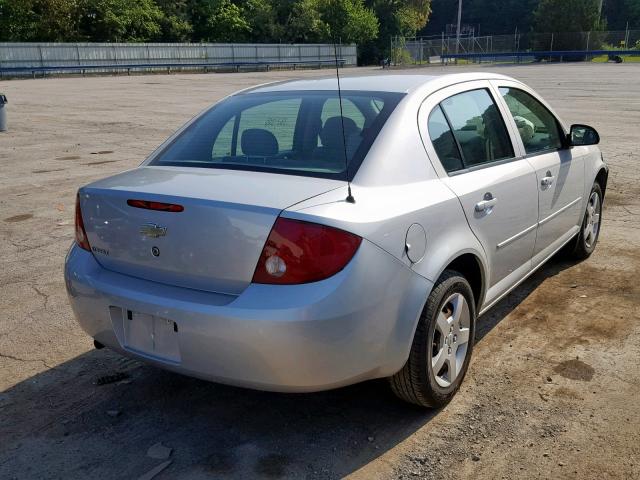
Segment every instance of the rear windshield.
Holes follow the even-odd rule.
[[[242,94],[230,97],[212,108],[186,129],[152,160],[151,165],[187,166],[262,171],[341,179],[352,178],[386,120],[404,94],[384,92],[342,91],[343,119],[340,115],[340,104],[337,91],[291,91]]]

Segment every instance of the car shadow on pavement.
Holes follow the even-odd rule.
[[[577,264],[574,261],[566,260],[561,252],[551,259],[525,281],[511,292],[504,298],[482,316],[480,318],[477,325],[475,337],[476,344],[480,342],[493,328],[516,308],[546,280]]]
[[[366,382],[346,388],[311,394],[278,394],[228,387],[170,373],[120,356],[107,350],[93,350],[28,379],[0,394],[0,478],[11,478],[136,478],[162,462],[147,456],[148,448],[158,442],[173,449],[172,463],[158,478],[336,478],[352,473],[396,446],[435,417],[440,412],[414,408],[396,399],[383,380]],[[572,265],[553,260],[480,319],[477,336],[479,342],[545,279]],[[121,381],[98,386],[100,377],[120,372]]]

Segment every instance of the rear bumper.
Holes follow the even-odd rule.
[[[328,279],[310,284],[287,286],[252,284],[237,297],[168,286],[115,273],[101,267],[90,253],[74,245],[68,254],[65,267],[65,279],[71,305],[81,327],[92,337],[107,347],[174,371],[213,381],[258,389],[280,391],[313,391],[329,389],[368,379],[392,375],[402,367],[407,358],[418,318],[432,284],[387,253],[365,240],[346,269]],[[172,360],[132,349],[128,344],[124,328],[128,310],[161,318],[177,323],[176,339],[179,356]]]

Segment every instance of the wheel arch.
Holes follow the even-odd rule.
[[[470,284],[474,296],[476,311],[480,311],[480,308],[483,303],[486,292],[486,286],[488,275],[485,263],[480,255],[473,251],[467,250],[456,254],[450,258],[442,270],[438,273],[437,278],[439,278],[445,270],[455,270],[464,276]]]
[[[604,198],[608,180],[608,169],[604,167],[601,167],[596,175],[595,180],[600,186],[602,193],[603,198]]]

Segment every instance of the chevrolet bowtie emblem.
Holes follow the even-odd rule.
[[[158,225],[153,223],[148,223],[141,226],[139,231],[142,235],[153,238],[157,238],[166,235],[167,228]]]

